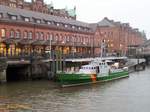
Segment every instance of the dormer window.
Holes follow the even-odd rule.
[[[60,24],[58,23],[55,25],[60,26]]]
[[[37,23],[41,23],[41,20],[37,19],[36,22]]]
[[[41,23],[41,20],[37,18],[33,18],[36,24],[37,23]]]
[[[12,15],[9,17],[13,20],[17,20],[17,16],[13,15]]]
[[[81,27],[78,27],[79,30],[81,30]]]
[[[50,25],[52,23],[49,21],[47,21],[47,24]]]
[[[66,23],[65,25],[66,29],[68,26]]]
[[[24,20],[25,22],[29,22],[31,20],[27,17],[25,17]]]
[[[74,29],[75,27],[73,24],[72,28]]]

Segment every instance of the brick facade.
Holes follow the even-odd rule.
[[[128,48],[128,46],[133,45],[139,45],[145,42],[146,39],[145,34],[141,33],[138,29],[134,29],[130,27],[128,23],[113,22],[115,21],[111,20],[107,19],[109,18],[105,18],[99,23],[97,23],[95,34],[95,40],[97,40],[96,44],[98,44],[102,42],[104,39],[106,46],[107,44],[107,53],[111,54],[115,52],[120,54],[121,55],[126,55]]]
[[[19,1],[13,0],[0,0],[0,40],[0,55],[6,56],[29,55],[32,53],[42,54],[50,50],[57,50],[63,52],[63,54],[76,56],[81,57],[88,56],[86,57],[93,56],[100,56],[102,42],[104,42],[106,46],[105,47],[106,53],[110,54],[117,53],[121,55],[125,55],[127,51],[128,45],[138,45],[143,43],[146,39],[144,35],[136,29],[131,28],[128,23],[113,22],[115,21],[105,18],[101,21],[97,23],[92,24],[84,23],[86,22],[77,21],[74,19],[69,19],[64,16],[64,18],[60,17],[59,12],[58,15],[52,14],[48,12],[47,5],[44,4],[43,0],[32,1],[32,3],[27,3],[22,0],[17,0]],[[16,5],[12,5],[11,2],[16,3]],[[20,6],[20,2],[22,2],[22,6]]]

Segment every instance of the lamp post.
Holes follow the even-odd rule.
[[[51,51],[52,47],[50,46],[52,46],[52,42],[50,41],[52,41],[52,37],[50,36],[49,40],[49,44],[50,56],[50,60],[51,58]]]

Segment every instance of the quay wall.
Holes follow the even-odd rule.
[[[7,63],[6,58],[0,57],[0,83],[6,82],[7,81],[6,76]]]

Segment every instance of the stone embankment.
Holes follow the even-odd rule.
[[[7,62],[6,58],[4,58],[0,57],[0,83],[5,82],[6,82],[6,72],[7,66]]]
[[[146,60],[144,59],[128,59],[128,60],[125,66],[129,67],[129,72],[140,71],[140,70],[144,70],[146,65],[145,66]]]

